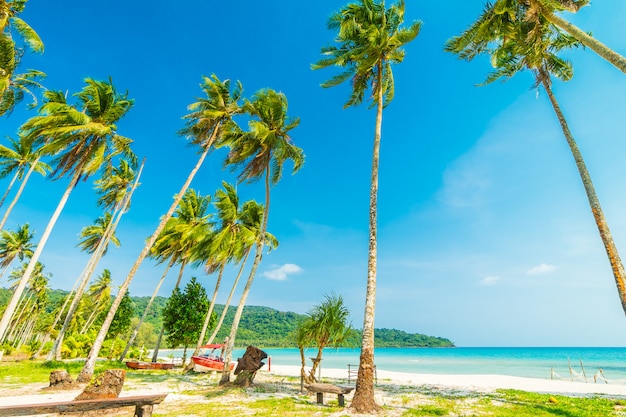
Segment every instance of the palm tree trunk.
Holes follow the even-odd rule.
[[[318,367],[321,362],[323,353],[323,347],[318,347],[318,351],[315,360],[312,361],[313,363],[309,373],[309,381],[313,383],[318,382],[316,376],[315,378],[315,374],[317,371]]]
[[[263,249],[265,241],[270,203],[270,194],[269,167],[266,167],[265,178],[265,205],[260,233],[257,239],[255,257],[248,279],[242,293],[239,304],[234,317],[224,355],[224,366],[222,375],[219,386],[230,382],[230,363],[232,359],[232,352],[234,347],[234,343],[244,306],[255,276],[256,271],[262,259]]]
[[[67,202],[72,191],[78,182],[80,177],[81,169],[77,169],[74,175],[60,201],[48,224],[24,273],[19,283],[0,320],[0,339],[5,335],[8,325],[13,314],[18,301],[24,290],[33,272],[48,239],[64,207]]]
[[[545,16],[552,24],[562,29],[582,43],[584,45],[594,51],[601,57],[626,74],[626,58],[611,49],[599,41],[577,27],[566,20],[552,13],[546,13]]]
[[[250,253],[250,249],[248,249],[243,260],[237,276],[234,282],[223,310],[219,320],[213,332],[207,342],[207,344],[211,344],[214,340],[222,325],[226,315],[229,308],[230,302],[233,296],[244,268],[247,260]]]
[[[20,172],[19,168],[18,167],[15,174],[12,178],[4,194],[0,200],[0,207],[2,206],[6,198],[10,192],[14,184],[18,177]]]
[[[200,352],[200,348],[203,344],[203,341],[205,336],[215,304],[225,265],[225,262],[223,262],[220,268],[214,291],[207,314],[205,318],[201,332],[195,349],[192,356],[196,355]],[[189,370],[193,367],[193,362],[190,362],[190,366],[188,365]]]
[[[22,180],[19,188],[8,207],[0,223],[0,230],[3,230],[4,227],[12,210],[17,203],[26,185],[28,180],[38,163],[41,157],[37,157],[34,161]]]
[[[379,157],[382,127],[383,103],[382,76],[382,61],[378,65],[377,74],[377,109],[372,161],[369,215],[369,238],[368,261],[368,270],[362,342],[359,367],[357,376],[355,392],[351,405],[357,412],[368,413],[374,412],[380,408],[375,402],[374,393],[374,330],[376,287],[377,261],[377,204]]]
[[[602,241],[604,245],[613,273],[618,293],[623,310],[626,315],[626,274],[616,246],[614,242],[590,176],[579,149],[567,124],[566,120],[550,87],[550,81],[547,75],[544,73],[540,74],[543,85],[561,125],[564,134],[576,163],[588,200],[592,212]]]
[[[152,304],[157,295],[160,288],[170,268],[174,264],[174,259],[172,259],[167,266],[150,299],[143,313],[141,318],[130,337],[119,359],[120,362],[124,361],[125,357],[133,343],[139,331],[141,326],[146,318]]]

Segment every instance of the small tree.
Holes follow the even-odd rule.
[[[203,286],[197,282],[195,277],[192,277],[191,281],[187,284],[183,294],[179,288],[175,288],[163,311],[163,322],[165,330],[168,334],[167,341],[170,347],[177,347],[181,345],[184,347],[183,360],[184,364],[186,360],[186,353],[187,347],[194,344],[198,339],[209,304],[208,296]]]
[[[312,383],[317,382],[315,375],[318,366],[322,359],[323,349],[327,347],[332,347],[337,348],[345,344],[350,338],[354,332],[349,322],[348,324],[349,311],[345,305],[342,297],[334,294],[325,296],[323,301],[314,307],[298,325],[295,332],[295,341],[300,351],[301,363],[302,361],[301,375],[306,383]],[[318,351],[312,367],[308,375],[306,375],[305,368],[305,360],[304,349],[310,346],[317,347]]]

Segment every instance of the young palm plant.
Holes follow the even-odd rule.
[[[379,409],[374,398],[374,328],[376,285],[377,241],[377,207],[379,152],[382,130],[382,122],[383,108],[389,104],[394,96],[394,80],[391,65],[403,62],[405,54],[403,47],[418,36],[422,22],[414,22],[407,28],[403,28],[405,5],[402,0],[386,9],[384,2],[372,0],[362,0],[349,4],[330,17],[327,27],[338,32],[336,41],[339,45],[322,48],[323,58],[311,67],[317,69],[333,66],[342,67],[344,71],[323,84],[322,87],[332,87],[350,80],[352,87],[352,93],[344,108],[361,104],[367,91],[372,90],[372,106],[377,106],[372,161],[369,212],[369,238],[367,283],[362,343],[359,368],[355,392],[351,406],[358,412],[369,413]]]
[[[288,103],[285,95],[270,89],[257,91],[252,100],[244,103],[244,110],[253,118],[248,122],[249,131],[244,131],[234,124],[219,145],[231,148],[225,163],[235,168],[241,168],[238,179],[250,183],[263,179],[265,187],[265,207],[259,235],[255,243],[255,258],[241,296],[233,321],[228,342],[224,354],[225,367],[219,384],[224,384],[230,382],[230,365],[234,343],[244,306],[257,270],[262,258],[270,206],[270,194],[271,186],[277,184],[281,177],[284,163],[290,159],[293,164],[293,173],[297,172],[304,163],[304,152],[292,143],[290,133],[299,123],[299,119],[287,116]]]
[[[488,7],[477,21],[462,34],[449,40],[446,46],[446,50],[469,60],[481,53],[489,53],[495,71],[488,76],[485,84],[502,78],[507,79],[526,69],[531,70],[535,78],[535,87],[543,86],[556,114],[580,175],[594,219],[611,265],[618,292],[623,309],[626,314],[626,274],[590,176],[581,153],[552,90],[552,76],[564,81],[570,80],[573,75],[572,64],[556,55],[563,49],[580,46],[578,41],[551,24],[550,20],[543,14],[537,13],[530,16],[526,13],[509,14],[505,16]]]
[[[77,106],[68,104],[64,95],[60,92],[46,92],[46,101],[39,110],[39,115],[28,120],[19,130],[30,141],[46,143],[41,148],[42,154],[55,156],[55,167],[51,177],[56,179],[69,175],[71,179],[44,231],[28,266],[0,321],[0,338],[4,335],[19,299],[30,277],[50,235],[71,193],[81,179],[85,180],[95,173],[117,155],[131,156],[130,146],[131,140],[117,134],[117,123],[128,111],[134,102],[126,95],[119,95],[110,80],[106,82],[87,79],[86,84],[82,91],[76,94],[78,101]]]

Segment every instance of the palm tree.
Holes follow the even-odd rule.
[[[2,169],[0,173],[0,177],[4,177],[14,171],[15,173],[0,202],[0,207],[9,194],[14,183],[18,179],[22,181],[19,187],[0,222],[0,230],[4,229],[4,227],[10,215],[22,194],[30,176],[34,171],[45,176],[50,169],[49,165],[40,161],[41,155],[33,150],[32,144],[21,136],[19,141],[11,140],[12,149],[0,144],[0,154]]]
[[[204,77],[201,87],[207,97],[198,99],[198,101],[189,106],[191,113],[185,117],[188,126],[180,132],[190,138],[192,143],[201,147],[200,157],[166,213],[142,250],[121,286],[118,295],[114,301],[88,356],[83,368],[77,377],[78,382],[89,381],[94,371],[95,363],[106,334],[124,294],[142,262],[148,255],[151,249],[167,222],[171,217],[190,184],[203,163],[208,153],[212,148],[216,139],[221,135],[224,124],[230,121],[233,115],[237,114],[241,111],[238,102],[241,96],[241,85],[238,81],[231,92],[230,80],[222,82],[214,75],[210,78]]]
[[[2,168],[0,171],[0,178],[4,178],[13,173],[13,175],[5,193],[0,200],[0,207],[1,207],[16,181],[19,180],[25,182],[29,179],[24,175],[28,172],[27,168],[33,165],[34,171],[44,176],[50,169],[49,165],[39,161],[39,157],[35,151],[34,153],[31,144],[23,139],[19,141],[9,138],[11,148],[0,144],[0,165]],[[5,219],[0,224],[0,230],[3,228]],[[7,213],[11,212],[8,209]],[[5,213],[5,218],[8,216]],[[18,198],[20,193],[18,192]]]
[[[404,18],[405,3],[401,0],[386,9],[384,3],[373,0],[362,0],[349,4],[330,17],[328,24],[329,29],[338,31],[336,41],[339,45],[322,48],[323,59],[312,66],[313,70],[334,66],[343,67],[344,71],[323,84],[322,87],[332,87],[350,79],[353,93],[343,107],[348,107],[361,104],[367,91],[371,88],[373,104],[377,107],[373,150],[371,180],[369,214],[369,239],[367,284],[363,332],[360,361],[355,393],[352,402],[352,407],[359,412],[372,412],[379,409],[374,399],[374,328],[376,285],[377,239],[377,203],[379,154],[382,126],[383,108],[389,104],[394,95],[394,80],[391,66],[403,61],[405,53],[402,48],[418,36],[422,22],[414,22],[407,28],[401,28]]]
[[[508,25],[504,25],[501,17],[494,18],[494,11],[488,7],[478,20],[462,34],[447,41],[446,50],[470,60],[479,53],[490,53],[495,71],[487,77],[485,84],[502,78],[507,79],[526,68],[532,71],[535,77],[534,87],[543,86],[554,110],[577,167],[599,232],[610,262],[623,310],[626,314],[626,274],[616,246],[614,242],[590,176],[580,151],[552,90],[552,76],[564,81],[570,80],[573,75],[572,64],[556,55],[565,48],[580,46],[578,40],[550,24],[549,18],[537,12],[529,18],[514,14],[506,17]],[[478,30],[477,23],[494,21],[495,30],[483,30],[490,25],[481,23],[482,29]],[[506,26],[506,31],[499,29]]]
[[[86,84],[82,91],[76,94],[80,110],[74,106],[67,103],[64,95],[60,92],[45,92],[47,102],[39,109],[39,115],[28,120],[20,129],[22,135],[33,141],[44,141],[45,145],[40,149],[43,154],[54,155],[56,165],[52,174],[53,178],[60,178],[66,175],[71,175],[71,179],[47,226],[24,274],[0,321],[0,337],[4,335],[19,299],[42,252],[46,242],[72,191],[81,179],[85,180],[120,153],[129,158],[133,157],[129,147],[131,140],[118,135],[116,123],[123,117],[132,106],[133,102],[125,95],[118,94],[110,80],[106,82],[87,79]]]
[[[345,344],[352,334],[353,330],[351,326],[348,322],[349,316],[349,311],[344,303],[343,297],[333,294],[326,295],[321,303],[315,306],[307,313],[305,318],[298,326],[296,330],[296,341],[299,349],[302,362],[301,374],[307,383],[313,383],[317,382],[315,375],[318,365],[322,359],[323,349],[327,347],[333,347],[338,348]],[[316,357],[313,361],[313,365],[307,377],[304,371],[305,362],[304,359],[304,348],[312,345],[318,349]]]
[[[533,19],[536,15],[541,15],[544,20],[566,32],[581,43],[595,52],[601,57],[626,74],[626,58],[609,48],[591,35],[585,32],[561,17],[557,13],[563,11],[576,12],[582,7],[588,4],[590,0],[497,0],[493,6],[494,10],[498,13],[507,13],[513,15],[517,15],[525,19]]]
[[[111,282],[112,282],[110,270],[104,269],[98,278],[89,287],[87,294],[91,302],[90,308],[91,312],[80,332],[83,334],[87,332],[93,323],[106,307],[107,307],[110,300],[111,292]]]
[[[0,0],[0,116],[10,113],[16,104],[20,102],[26,93],[32,96],[33,100],[32,107],[36,106],[37,102],[35,95],[30,90],[34,88],[42,88],[37,79],[45,77],[45,73],[34,70],[29,70],[23,74],[14,74],[19,64],[23,49],[17,47],[13,39],[13,32],[17,32],[22,38],[28,48],[36,53],[42,53],[45,48],[37,33],[18,15],[25,9],[26,0]]]
[[[25,258],[30,258],[33,253],[33,245],[32,240],[35,233],[30,231],[28,222],[18,228],[15,232],[8,230],[0,231],[0,265],[3,269],[0,275],[2,277],[10,265],[16,258],[23,262]]]
[[[292,118],[287,115],[288,104],[285,95],[270,89],[265,89],[257,92],[251,101],[246,101],[244,108],[251,118],[248,124],[249,131],[243,131],[237,126],[232,126],[220,146],[228,145],[230,149],[226,163],[235,169],[240,168],[239,181],[253,182],[264,178],[265,188],[265,207],[259,235],[255,243],[255,258],[235,314],[224,356],[225,365],[220,384],[224,384],[230,381],[230,362],[235,339],[241,315],[258,267],[262,259],[270,205],[270,188],[280,180],[284,163],[288,160],[293,161],[293,173],[297,172],[304,164],[304,152],[293,144],[289,135],[291,130],[299,124],[299,118]]]
[[[110,212],[105,212],[104,215],[95,220],[93,225],[84,227],[81,231],[79,238],[81,239],[78,245],[83,251],[91,254],[95,252],[105,235],[106,230],[110,227],[112,220],[112,216]],[[107,253],[108,249],[108,243],[113,243],[116,247],[120,247],[120,240],[113,234],[108,241],[104,244],[104,248],[102,249],[103,255]]]

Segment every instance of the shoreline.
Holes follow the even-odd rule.
[[[602,383],[570,381],[488,374],[422,374],[377,370],[378,385],[425,386],[436,388],[469,392],[493,392],[498,389],[511,389],[531,392],[560,394],[565,395],[591,395],[595,394],[608,395],[626,396],[626,384],[612,384]],[[265,365],[258,374],[270,374],[281,376],[300,377],[300,367],[291,365],[272,365],[269,371]],[[347,382],[347,373],[346,369],[323,368],[321,372],[321,380],[337,380]]]

